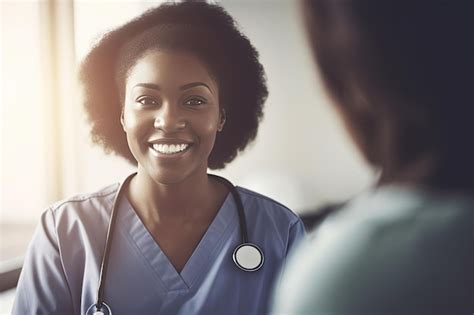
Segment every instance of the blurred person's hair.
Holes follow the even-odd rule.
[[[411,1],[389,0],[305,0],[303,6],[306,26],[310,43],[323,80],[349,132],[367,160],[381,171],[380,183],[399,182],[425,185],[436,189],[459,190],[474,190],[474,37],[474,1],[417,0]]]
[[[81,65],[80,79],[83,85],[85,110],[91,126],[91,135],[94,142],[100,144],[105,150],[122,156],[133,164],[137,163],[127,144],[126,136],[120,123],[120,115],[124,104],[125,84],[129,71],[142,56],[149,51],[160,50],[188,53],[199,59],[207,68],[219,87],[219,105],[224,111],[226,120],[225,127],[216,135],[216,142],[208,160],[208,166],[212,169],[222,168],[236,157],[256,136],[259,124],[263,115],[263,105],[268,95],[264,70],[258,59],[258,54],[245,35],[239,31],[235,22],[220,6],[208,4],[204,2],[165,3],[146,12],[120,27],[107,33],[89,53]]]

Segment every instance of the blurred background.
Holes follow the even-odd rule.
[[[90,48],[104,32],[119,25],[163,1],[95,0],[0,0],[1,20],[0,54],[1,59],[0,144],[1,173],[0,204],[0,284],[0,314],[9,314],[14,292],[9,283],[15,282],[23,256],[41,213],[53,202],[74,194],[94,191],[106,185],[120,181],[135,168],[117,156],[105,155],[100,148],[91,144],[81,105],[76,78],[77,66]],[[246,187],[267,195],[286,205],[302,216],[315,212],[325,205],[344,201],[370,185],[375,180],[375,173],[363,161],[346,134],[324,91],[307,47],[297,0],[222,0],[217,2],[231,14],[259,52],[268,78],[269,96],[265,106],[265,115],[255,142],[224,170],[216,173],[226,177],[237,185]]]

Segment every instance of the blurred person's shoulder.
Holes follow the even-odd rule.
[[[328,217],[320,227],[312,233],[310,242],[296,254],[291,261],[278,295],[281,300],[276,306],[276,312],[340,312],[357,311],[369,313],[427,311],[441,312],[463,310],[470,308],[468,296],[474,289],[474,272],[471,267],[474,262],[472,247],[474,240],[474,200],[468,195],[437,194],[416,188],[396,186],[387,186],[370,191],[356,198],[343,209]]]
[[[391,185],[372,190],[362,195],[349,204],[342,210],[329,217],[316,234],[322,237],[327,233],[348,234],[354,233],[368,240],[373,240],[380,235],[401,235],[398,241],[410,243],[416,237],[425,237],[436,233],[438,237],[447,236],[451,233],[459,233],[462,226],[474,226],[474,198],[468,195],[448,193],[437,193],[419,188]],[[379,242],[388,240],[377,238]],[[405,237],[409,232],[412,237]]]
[[[473,252],[471,247],[474,240],[474,200],[471,196],[459,194],[436,193],[419,188],[392,185],[375,189],[360,196],[340,211],[329,217],[312,235],[313,245],[317,247],[327,244],[339,245],[332,249],[336,251],[338,246],[345,252],[353,253],[354,257],[362,256],[364,261],[369,257],[376,259],[397,261],[413,268],[417,268],[430,263],[427,257],[433,259],[436,255],[440,261],[447,253],[448,248],[452,249],[451,255],[465,255],[465,251]]]

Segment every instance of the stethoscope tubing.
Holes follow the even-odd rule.
[[[207,175],[218,180],[224,184],[228,188],[231,193],[236,204],[239,217],[239,221],[241,236],[241,243],[243,244],[248,243],[248,237],[247,230],[246,217],[245,215],[242,201],[238,192],[234,185],[228,180],[222,177],[216,175],[210,174]]]
[[[123,192],[123,187],[125,187],[128,183],[137,173],[133,173],[126,178],[120,185],[117,192],[116,196],[115,196],[111,213],[111,218],[108,227],[104,248],[104,255],[101,263],[99,281],[99,285],[97,293],[96,301],[96,306],[99,310],[102,306],[105,286],[105,281],[107,274],[108,268],[108,264],[110,253],[110,249],[114,233],[116,217],[117,208],[118,202]]]
[[[263,263],[264,259],[263,252],[255,245],[248,242],[247,225],[242,201],[238,192],[234,185],[225,178],[211,174],[207,175],[218,180],[224,184],[230,191],[236,204],[238,213],[241,236],[241,244],[235,249],[233,257],[234,261],[239,268],[245,271],[254,271],[259,269]],[[109,311],[110,307],[106,305],[103,299],[105,290],[105,284],[107,275],[110,252],[114,233],[119,201],[124,189],[123,189],[136,174],[135,172],[126,178],[120,185],[114,199],[110,220],[107,231],[104,248],[103,256],[100,268],[99,281],[95,306],[97,310],[101,310],[105,304]],[[236,260],[235,254],[239,247],[244,245],[249,245],[256,248],[260,252],[261,258],[261,262],[258,268],[250,269],[243,268]]]

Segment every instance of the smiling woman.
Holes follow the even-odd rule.
[[[221,7],[200,2],[186,2],[177,4],[167,4],[151,10],[106,35],[91,51],[82,64],[81,77],[84,89],[84,103],[92,129],[92,138],[107,150],[125,158],[137,168],[122,184],[109,186],[95,193],[71,197],[53,205],[44,213],[29,250],[19,283],[14,313],[80,314],[105,313],[124,314],[266,314],[272,285],[289,252],[305,233],[301,220],[286,207],[271,199],[240,187],[235,187],[223,178],[207,175],[207,168],[220,169],[233,160],[256,136],[267,92],[263,69],[258,60],[258,54],[245,36],[238,31],[233,20]]]

